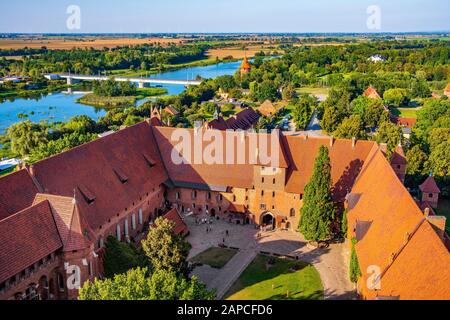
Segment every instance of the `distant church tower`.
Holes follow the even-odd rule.
[[[240,75],[242,76],[246,74],[250,73],[251,69],[251,65],[248,60],[246,56],[245,56],[240,68]]]

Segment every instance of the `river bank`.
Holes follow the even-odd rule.
[[[93,93],[88,93],[81,97],[77,99],[77,103],[98,107],[106,108],[123,107],[136,106],[137,101],[150,97],[158,96],[163,95],[167,93],[167,89],[161,88],[152,87],[150,88],[145,88],[137,89],[136,95],[132,96],[115,96],[117,97],[100,96]]]

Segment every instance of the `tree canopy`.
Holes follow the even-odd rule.
[[[200,283],[196,277],[189,279],[179,276],[175,273],[161,270],[157,270],[150,275],[147,268],[142,268],[130,269],[127,273],[117,275],[110,279],[101,280],[97,279],[92,283],[86,282],[80,290],[79,295],[79,300],[213,300],[216,294],[207,290],[204,284]]]
[[[163,270],[169,272],[174,272],[178,274],[187,274],[187,264],[186,260],[190,249],[188,244],[179,236],[173,233],[175,223],[167,219],[161,217],[156,219],[154,224],[149,231],[146,239],[142,241],[142,246],[144,251],[149,259],[151,264],[155,270]]]

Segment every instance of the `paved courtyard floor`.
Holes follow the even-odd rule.
[[[348,258],[349,254],[346,244],[331,244],[328,249],[318,249],[310,247],[301,235],[296,232],[279,230],[271,232],[262,233],[259,239],[257,235],[259,231],[255,226],[231,224],[222,220],[213,220],[212,225],[202,224],[198,225],[192,215],[184,218],[189,227],[190,233],[187,239],[192,244],[192,249],[188,258],[191,258],[211,247],[216,246],[222,243],[230,247],[241,249],[222,269],[215,269],[208,266],[197,267],[193,272],[206,284],[208,288],[217,290],[217,298],[221,299],[245,269],[261,251],[274,254],[296,256],[300,260],[310,263],[316,268],[320,275],[324,289],[324,299],[351,299],[355,297],[354,285],[348,279]],[[212,228],[210,232],[206,232],[208,226]],[[229,236],[225,235],[228,229]]]

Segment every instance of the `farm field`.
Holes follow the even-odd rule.
[[[97,49],[108,48],[113,48],[119,46],[130,46],[154,43],[165,44],[174,43],[178,44],[184,42],[184,39],[150,38],[124,38],[114,37],[106,38],[84,37],[77,38],[47,37],[45,38],[28,38],[14,39],[8,38],[4,39],[0,39],[0,49],[20,49],[26,47],[34,49],[38,49],[44,46],[52,50],[69,50],[73,48],[93,48]]]

